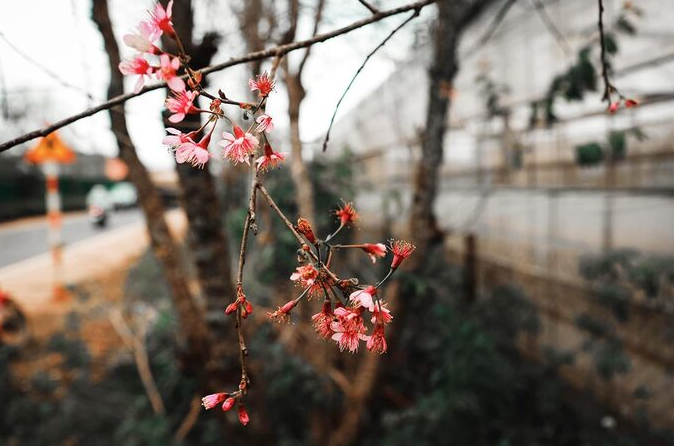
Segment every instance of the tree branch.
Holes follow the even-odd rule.
[[[325,0],[318,0],[318,2],[314,19],[314,25],[312,33],[312,37],[316,36],[318,32],[318,29],[322,20],[322,16],[325,4]],[[305,65],[311,51],[312,46],[308,46],[306,50],[298,67],[297,72],[297,76],[301,76]]]
[[[380,49],[401,29],[405,26],[419,14],[419,10],[417,9],[403,22],[399,26],[392,30],[390,34],[376,47],[369,53],[352,78],[338,101],[333,112],[323,144],[323,153],[327,150],[328,143],[331,129],[334,123],[337,113],[342,102],[348,92],[356,79],[372,56]]]
[[[605,34],[603,20],[604,7],[603,0],[598,0],[598,9],[599,13],[598,20],[598,26],[600,37],[600,43],[601,51],[600,55],[602,68],[602,76],[604,83],[604,92],[602,98],[603,101],[611,102],[611,93],[614,88],[609,80],[608,71],[608,65],[606,55],[606,51]]]
[[[354,22],[347,26],[300,41],[294,42],[255,52],[218,64],[212,65],[201,70],[203,75],[217,72],[230,67],[253,61],[274,57],[281,56],[293,51],[326,41],[335,37],[342,35],[392,16],[416,9],[421,9],[439,0],[423,0],[377,13],[367,18]],[[3,152],[17,145],[39,137],[43,137],[54,131],[85,118],[123,103],[130,99],[158,89],[166,87],[166,83],[162,82],[150,86],[146,86],[137,93],[129,93],[118,96],[100,104],[52,124],[0,144],[0,152]],[[187,75],[182,76],[185,80]]]
[[[364,0],[358,0],[359,2],[360,3],[368,9],[372,14],[376,14],[380,11],[368,2]]]

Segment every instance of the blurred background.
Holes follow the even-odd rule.
[[[215,140],[207,170],[178,164],[161,142],[168,122],[162,108],[167,92],[161,88],[0,154],[0,445],[314,445],[618,446],[674,444],[674,35],[672,0],[604,0],[605,47],[612,84],[640,105],[606,113],[598,28],[598,0],[446,0],[427,6],[370,59],[339,107],[326,152],[323,141],[338,100],[369,53],[412,13],[397,15],[284,57],[267,110],[275,119],[274,148],[290,154],[284,167],[265,174],[266,187],[287,216],[307,216],[322,235],[335,229],[334,211],[342,200],[352,201],[362,216],[357,228],[341,235],[343,244],[408,238],[418,249],[383,292],[394,313],[386,355],[340,353],[334,344],[317,339],[309,319],[320,310],[321,301],[303,302],[288,325],[272,324],[265,315],[297,294],[288,278],[295,268],[295,239],[265,205],[258,208],[259,233],[252,239],[245,272],[246,292],[256,310],[246,323],[252,388],[246,399],[252,422],[244,429],[232,415],[201,408],[202,395],[233,388],[239,380],[238,346],[233,322],[222,311],[234,298],[233,274],[249,190],[247,170],[221,162]],[[134,53],[121,42],[154,5],[148,1],[96,0],[38,0],[0,4],[0,141],[6,141],[131,90],[135,79],[123,80],[116,64]],[[277,45],[306,39],[409,2],[402,0],[190,0],[175,0],[172,20],[197,68]],[[267,60],[242,64],[207,76],[208,89],[252,101],[246,80],[271,67]],[[356,254],[340,255],[340,276],[376,281],[388,268]],[[196,114],[178,127],[185,132],[202,125]],[[228,111],[235,122],[246,123],[241,111]]]

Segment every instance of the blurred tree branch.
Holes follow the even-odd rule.
[[[374,14],[367,18],[354,22],[347,26],[300,41],[290,43],[255,52],[221,63],[212,65],[201,70],[203,75],[219,71],[236,65],[269,58],[282,56],[290,52],[328,40],[390,17],[415,9],[423,8],[439,0],[421,0],[400,7],[394,8]],[[158,89],[167,87],[165,81],[142,88],[138,93],[128,93],[110,97],[108,101],[52,124],[0,144],[0,152],[4,152],[17,145],[48,134],[70,124],[123,103],[130,99]]]
[[[184,352],[187,365],[205,364],[210,350],[202,313],[196,304],[189,290],[181,263],[179,251],[169,230],[164,215],[166,211],[156,188],[152,182],[148,172],[138,157],[128,132],[123,106],[114,110],[111,105],[109,112],[112,127],[119,149],[119,156],[129,167],[129,178],[138,191],[139,202],[144,214],[153,252],[161,265],[170,288],[173,301],[188,348]],[[117,68],[120,61],[120,55],[109,14],[107,0],[92,0],[92,19],[101,33],[110,65],[110,84],[108,90],[108,98],[118,97],[123,91],[123,76]],[[191,372],[200,374],[200,367],[194,367]]]

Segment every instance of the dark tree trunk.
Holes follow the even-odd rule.
[[[185,273],[181,267],[180,252],[169,231],[164,215],[165,209],[158,193],[146,169],[139,159],[128,132],[123,106],[117,106],[109,110],[111,126],[119,148],[119,156],[129,167],[129,179],[137,188],[140,205],[144,213],[148,231],[150,236],[152,251],[160,263],[170,288],[174,304],[186,342],[186,364],[196,374],[209,356],[209,344],[203,315],[189,291]],[[101,33],[110,64],[110,83],[107,94],[109,99],[123,93],[123,77],[117,67],[120,61],[119,48],[115,39],[109,15],[107,0],[93,0],[92,9],[92,18]]]
[[[232,280],[228,241],[224,231],[223,212],[213,176],[207,168],[198,169],[186,164],[177,164],[177,170],[181,194],[181,203],[186,212],[189,224],[188,239],[190,250],[195,266],[201,292],[205,300],[207,315],[207,323],[215,346],[226,337],[224,307],[233,299],[234,285]],[[207,66],[217,51],[217,35],[207,34],[199,45],[192,42],[193,20],[191,1],[174,2],[173,21],[175,29],[191,59],[190,66],[195,69]],[[165,125],[186,132],[198,129],[201,125],[201,115],[187,115],[182,123],[172,124],[165,120]],[[166,38],[165,44],[170,45]]]
[[[467,25],[473,21],[492,0],[445,0],[438,3],[438,18],[436,23],[432,64],[429,70],[429,95],[425,129],[421,147],[421,157],[414,173],[413,186],[413,196],[410,217],[409,228],[418,250],[414,257],[420,260],[426,256],[429,249],[442,243],[444,236],[442,229],[438,227],[436,216],[433,208],[438,192],[440,181],[439,175],[443,160],[443,153],[453,82],[458,69],[457,52],[460,36]]]

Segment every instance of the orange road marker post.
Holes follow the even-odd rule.
[[[75,152],[65,145],[55,132],[46,136],[34,147],[26,153],[25,160],[30,163],[41,165],[44,173],[46,185],[45,205],[48,224],[48,240],[53,262],[53,301],[63,301],[67,295],[64,287],[62,257],[62,248],[61,225],[62,220],[61,199],[59,188],[59,175],[60,165],[74,162],[76,158]]]

